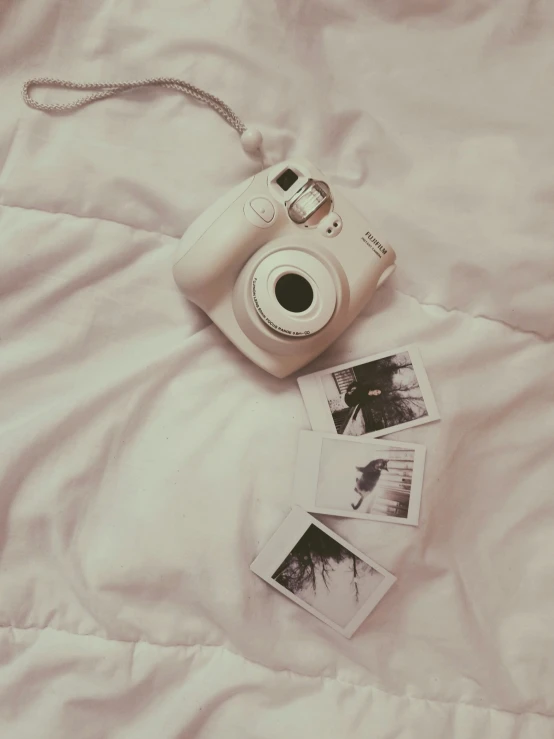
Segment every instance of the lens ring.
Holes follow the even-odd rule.
[[[309,281],[303,276],[295,272],[287,272],[278,278],[274,286],[276,300],[284,309],[291,313],[298,314],[303,313],[310,308],[314,300],[314,291]]]
[[[318,258],[304,250],[292,247],[278,250],[263,258],[252,273],[251,294],[253,305],[259,316],[269,327],[278,332],[293,337],[308,336],[321,330],[330,320],[335,310],[337,299],[336,289],[329,268]],[[288,275],[292,276],[279,284]],[[296,282],[296,291],[292,289]],[[296,311],[288,310],[295,307]]]

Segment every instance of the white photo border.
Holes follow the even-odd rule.
[[[275,533],[253,562],[250,569],[263,580],[296,604],[326,624],[346,638],[350,638],[375,608],[396,581],[398,579],[373,560],[336,534],[300,507],[295,506]],[[328,618],[273,579],[273,575],[312,524],[317,527],[365,563],[382,575],[383,579],[381,583],[363,604],[345,627],[341,627]]]
[[[347,436],[303,430],[299,433],[297,456],[294,474],[293,489],[294,502],[309,512],[324,515],[405,525],[417,526],[419,522],[423,485],[426,449],[423,445],[402,442],[371,439],[366,436]],[[381,514],[363,513],[321,506],[317,506],[317,496],[322,448],[325,438],[340,443],[354,443],[377,447],[395,448],[414,451],[414,464],[408,511],[408,516],[404,518]]]
[[[306,375],[299,376],[297,380],[306,408],[312,430],[321,432],[332,433],[338,436],[344,436],[337,432],[327,398],[320,377],[342,370],[354,367],[387,357],[404,353],[408,353],[420,387],[427,412],[425,416],[397,425],[360,435],[365,438],[377,438],[410,428],[440,420],[440,415],[424,365],[418,347],[414,345],[409,345],[399,348],[364,357]]]

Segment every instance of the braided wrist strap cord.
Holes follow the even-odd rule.
[[[217,97],[185,81],[176,78],[166,77],[159,77],[133,81],[112,83],[107,82],[91,83],[81,83],[51,78],[34,78],[26,81],[23,86],[22,93],[23,100],[28,106],[37,110],[49,113],[62,113],[75,110],[96,101],[116,96],[131,90],[150,87],[159,87],[175,90],[191,97],[207,105],[217,112],[240,135],[243,148],[248,154],[257,154],[262,144],[262,134],[256,129],[248,129],[243,122],[230,107]],[[48,88],[62,88],[87,92],[87,94],[65,104],[57,103],[48,104],[39,102],[31,94],[32,89],[37,87]]]

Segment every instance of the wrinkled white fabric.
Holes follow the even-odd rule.
[[[554,8],[547,2],[302,0],[63,2],[59,0],[3,0],[0,7],[0,731],[1,739],[300,738],[548,739],[554,735],[553,385],[554,97]],[[313,370],[412,342],[420,346],[443,420],[393,436],[428,446],[420,527],[416,528],[327,518],[326,523],[397,576],[398,583],[349,642],[275,592],[251,573],[248,566],[289,510],[297,433],[309,425],[294,377],[276,381],[247,361],[175,287],[170,270],[176,241],[197,214],[256,169],[232,131],[209,109],[167,91],[135,93],[59,117],[24,108],[18,90],[29,76],[54,76],[78,80],[123,80],[160,75],[181,77],[223,98],[247,122],[263,131],[267,156],[304,155],[339,180],[398,251],[398,273],[342,338],[311,366]]]

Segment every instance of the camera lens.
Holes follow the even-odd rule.
[[[290,169],[286,169],[276,180],[278,186],[284,191],[288,191],[293,184],[299,179],[298,175]]]
[[[338,297],[332,270],[317,257],[299,248],[291,248],[277,250],[262,258],[247,279],[251,280],[247,298],[248,309],[257,312],[256,322],[261,320],[272,330],[290,338],[302,339],[320,331],[331,321],[337,305]]]
[[[288,273],[279,278],[275,286],[275,295],[280,305],[286,310],[293,313],[300,313],[306,311],[312,304],[314,295],[312,287],[307,279],[298,274],[292,273]]]

